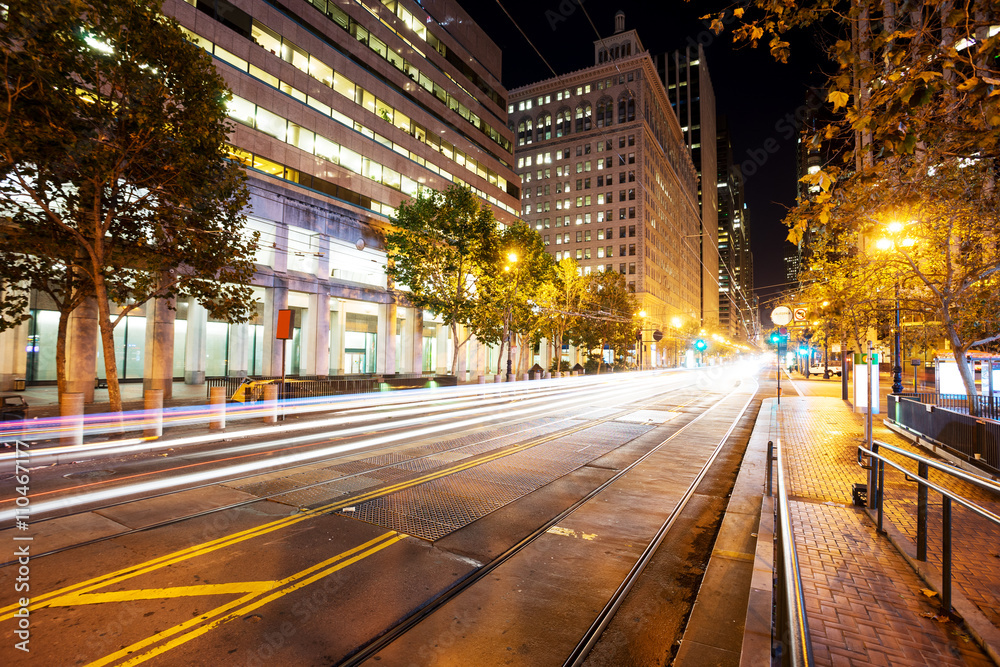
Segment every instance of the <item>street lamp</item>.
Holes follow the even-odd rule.
[[[903,388],[902,383],[901,348],[901,331],[899,274],[897,269],[895,285],[894,340],[893,363],[892,372],[893,376],[892,393],[897,395],[902,393]],[[899,233],[903,230],[904,225],[896,220],[887,225],[887,230],[892,234],[892,238],[880,238],[876,243],[877,248],[884,251],[897,249],[901,246],[908,247],[914,245],[914,240],[910,238],[898,238]]]
[[[643,352],[644,342],[643,337],[644,323],[647,313],[643,308],[636,314],[640,319],[640,326],[636,337],[637,343],[637,355],[638,367],[641,372],[643,369]]]
[[[515,267],[513,272],[514,276],[514,285],[512,293],[507,305],[506,321],[507,337],[507,382],[513,382],[512,361],[512,340],[513,306],[517,293],[519,273],[516,269],[517,255],[513,252],[509,252],[507,256],[509,264],[504,267],[505,273],[511,273],[513,267]]]

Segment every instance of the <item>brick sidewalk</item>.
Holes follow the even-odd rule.
[[[936,622],[937,600],[925,597],[920,590],[926,587],[886,538],[878,535],[865,512],[851,505],[851,486],[865,480],[865,472],[856,463],[857,446],[862,443],[863,419],[839,398],[813,397],[782,397],[779,416],[793,523],[803,578],[808,616],[817,664],[844,665],[993,665],[980,648],[954,622]],[[996,613],[997,577],[990,582],[991,570],[983,568],[982,558],[972,563],[957,552],[984,554],[989,543],[995,551],[1000,543],[995,536],[961,529],[955,524],[955,588],[969,589],[968,597]],[[888,474],[886,518],[899,523],[901,532],[907,530],[905,516],[914,510],[914,484]],[[877,423],[875,438],[909,449],[913,447]],[[929,519],[929,533],[939,541],[929,540],[929,555],[940,561],[940,529]]]

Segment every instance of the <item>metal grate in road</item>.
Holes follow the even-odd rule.
[[[340,514],[431,541],[439,539],[577,469],[617,448],[653,428],[649,425],[607,422],[465,470],[359,504]]]

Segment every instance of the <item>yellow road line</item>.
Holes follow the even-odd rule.
[[[88,667],[100,667],[130,656],[122,665],[135,665],[164,653],[250,612],[364,559],[407,537],[405,534],[389,531],[372,540],[274,583],[276,588],[272,594],[252,602],[257,593],[246,595],[190,620],[146,638],[105,657],[90,663]],[[158,643],[171,637],[168,642],[153,647]]]
[[[574,428],[527,442],[488,456],[465,462],[404,482],[358,494],[321,507],[301,511],[297,513],[265,524],[227,535],[135,565],[40,595],[32,600],[32,609],[40,609],[51,605],[51,601],[70,594],[84,594],[189,559],[202,555],[290,526],[318,515],[340,510],[351,505],[387,495],[475,467],[525,450],[555,439],[562,438],[613,419],[607,418],[591,421]],[[19,607],[16,603],[0,608],[0,622],[13,617]],[[697,398],[693,398],[677,407],[691,403]]]
[[[73,593],[50,601],[47,606],[59,607],[150,599],[159,599],[241,593],[258,593],[273,589],[277,583],[276,581],[255,581],[251,582],[242,582],[161,588],[132,590],[97,593]]]

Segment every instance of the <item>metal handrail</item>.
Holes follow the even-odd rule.
[[[777,524],[781,563],[779,579],[782,583],[782,594],[779,600],[779,614],[787,625],[790,635],[788,656],[782,655],[782,663],[798,667],[807,667],[814,664],[800,571],[791,523],[788,504],[788,497],[783,466],[783,456],[780,437],[776,446],[777,506],[778,520]]]
[[[920,561],[926,561],[927,534],[927,489],[933,490],[942,495],[942,573],[941,610],[943,614],[951,614],[952,547],[951,530],[952,502],[956,502],[976,514],[1000,526],[1000,516],[961,496],[929,480],[928,469],[933,468],[955,478],[1000,494],[1000,485],[942,464],[936,461],[880,441],[875,440],[871,448],[859,446],[858,460],[861,465],[862,455],[868,455],[872,464],[868,468],[877,468],[877,475],[870,475],[869,480],[875,479],[874,496],[869,488],[869,499],[874,501],[874,507],[877,511],[877,530],[882,533],[884,510],[884,469],[886,465],[903,473],[907,480],[918,483],[917,502],[917,533],[916,558]],[[909,470],[878,452],[882,448],[918,463],[918,472],[915,478]]]

